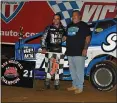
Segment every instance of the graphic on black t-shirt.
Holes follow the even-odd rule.
[[[77,27],[72,27],[68,28],[68,34],[69,36],[73,36],[76,35],[77,31],[78,33],[79,28]]]

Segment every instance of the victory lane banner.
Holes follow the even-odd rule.
[[[33,88],[34,72],[33,73],[35,66],[35,61],[21,61],[17,60],[19,61],[13,60],[2,60],[1,63],[1,83],[2,85],[15,86],[22,87]]]

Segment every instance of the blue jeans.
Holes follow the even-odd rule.
[[[84,73],[85,61],[85,57],[81,56],[68,56],[69,68],[72,79],[72,86],[77,87],[75,88],[83,89],[84,77]]]

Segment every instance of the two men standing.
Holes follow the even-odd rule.
[[[72,21],[67,27],[66,32],[64,32],[63,26],[60,26],[59,24],[59,29],[56,29],[60,31],[60,27],[62,27],[61,29],[63,30],[60,34],[62,33],[62,35],[60,39],[59,46],[56,45],[55,48],[61,47],[62,40],[65,41],[66,39],[66,55],[68,56],[69,68],[73,82],[72,80],[72,87],[66,89],[69,91],[74,90],[75,92],[75,94],[80,93],[83,91],[84,75],[85,60],[87,53],[87,51],[91,38],[90,30],[87,24],[84,22],[80,20],[81,16],[79,11],[78,10],[74,10],[76,11],[73,11],[72,16]],[[51,33],[49,32],[48,32],[42,40],[42,41],[46,40],[44,38],[47,37],[47,34],[50,36],[51,36]],[[49,38],[47,39],[49,44],[52,43],[51,38]],[[50,31],[51,29],[52,28],[47,29]],[[42,44],[42,49],[43,47],[43,42]],[[56,15],[53,17],[56,18]],[[55,32],[52,33],[53,34],[55,34]],[[61,51],[60,49],[59,54]],[[43,51],[44,53],[44,48]],[[56,84],[59,85],[56,83],[54,84]],[[58,85],[57,87],[58,90]],[[57,35],[59,35],[58,33]],[[53,50],[52,51],[53,53]],[[62,57],[63,59],[63,56]],[[46,59],[45,60],[46,62]],[[60,64],[60,61],[59,62]]]

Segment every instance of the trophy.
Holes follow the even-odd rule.
[[[22,59],[22,55],[23,49],[22,51],[22,46],[21,46],[23,42],[23,33],[24,35],[23,31],[23,27],[20,26],[19,39],[19,51],[21,61]]]
[[[24,35],[23,31],[23,28],[24,27],[20,26],[19,38],[19,39],[23,39],[23,33]]]

